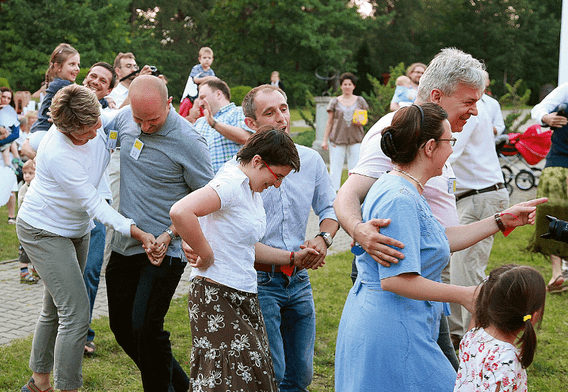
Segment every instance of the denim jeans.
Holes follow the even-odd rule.
[[[448,323],[448,319],[444,314],[440,321],[440,328],[437,342],[440,347],[442,351],[457,372],[459,365],[459,361],[456,354],[451,341],[449,327]],[[358,274],[356,263],[356,257],[354,257],[352,263],[352,271],[350,276],[354,284]]]
[[[258,290],[258,296],[266,326],[276,379],[280,392],[293,391],[306,391],[313,378],[313,363],[315,336],[315,310],[311,287],[307,270],[302,270],[291,278],[282,273],[257,272]]]
[[[168,311],[170,303],[186,265],[178,258],[166,257],[160,266],[155,266],[150,263],[145,253],[127,256],[112,252],[106,271],[106,276],[109,311],[109,324],[119,344],[140,369],[144,391],[159,392],[187,392],[189,385],[189,378],[173,356],[168,332],[163,329],[164,319]]]
[[[105,245],[106,227],[101,223],[95,220],[95,228],[91,229],[89,248],[85,269],[83,277],[89,298],[90,306],[90,316],[89,320],[91,323],[95,300],[97,295],[104,253]],[[89,328],[87,339],[88,342],[93,341],[95,337],[95,331]]]

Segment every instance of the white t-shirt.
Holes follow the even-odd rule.
[[[207,185],[215,190],[221,201],[221,209],[210,214],[199,218],[201,228],[213,251],[214,257],[214,263],[205,270],[193,268],[191,274],[191,278],[198,276],[209,278],[221,284],[246,292],[257,293],[257,276],[254,268],[255,252],[255,245],[264,235],[266,228],[266,217],[261,194],[251,190],[248,177],[241,171],[235,161],[229,161],[219,171],[213,180]]]
[[[377,179],[386,172],[392,170],[393,165],[390,159],[382,151],[380,144],[382,130],[391,124],[395,112],[391,112],[380,119],[368,132],[362,141],[358,163],[356,167],[350,171],[350,174],[358,174]],[[445,228],[459,225],[454,195],[449,192],[449,187],[453,182],[454,174],[450,165],[446,163],[441,176],[431,178],[424,186],[424,190],[423,195],[429,204],[434,216]]]

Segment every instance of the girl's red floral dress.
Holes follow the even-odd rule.
[[[497,383],[501,383],[500,392],[519,391],[527,391],[527,375],[518,358],[519,351],[514,345],[497,339],[485,332],[484,328],[474,328],[465,334],[460,344],[460,362],[454,392],[464,392],[495,391]]]

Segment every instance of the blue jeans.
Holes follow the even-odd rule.
[[[302,270],[291,278],[282,273],[257,272],[258,290],[258,297],[266,326],[276,379],[280,392],[293,391],[306,391],[313,378],[313,363],[315,336],[315,310],[311,287],[307,270]]]
[[[90,306],[90,315],[89,322],[91,322],[94,305],[99,286],[100,276],[103,260],[105,244],[106,228],[103,224],[95,220],[95,228],[92,229],[90,235],[90,240],[87,261],[83,277],[89,298]],[[93,341],[95,337],[95,331],[89,328],[87,339],[88,342]]]
[[[164,319],[168,311],[171,301],[186,265],[178,258],[165,257],[160,267],[151,264],[145,253],[126,256],[112,251],[106,271],[107,290],[109,310],[109,323],[117,341],[126,353],[135,363],[140,370],[144,391],[159,392],[187,392],[190,379],[173,356],[168,332],[163,329]]]
[[[440,329],[438,338],[437,342],[442,351],[457,372],[459,365],[459,361],[456,354],[451,341],[448,320],[447,316],[443,315],[440,321]],[[356,280],[358,275],[356,263],[356,257],[354,257],[352,263],[352,271],[350,276],[354,284]]]

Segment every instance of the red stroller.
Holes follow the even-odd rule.
[[[545,158],[550,149],[552,130],[542,131],[540,125],[536,124],[531,126],[523,133],[511,133],[499,136],[496,140],[496,146],[497,152],[503,163],[501,167],[506,186],[510,195],[513,190],[511,183],[513,179],[518,188],[525,191],[529,190],[533,187],[538,185],[538,179],[542,170],[533,166]],[[516,175],[513,174],[513,169],[516,169]]]

